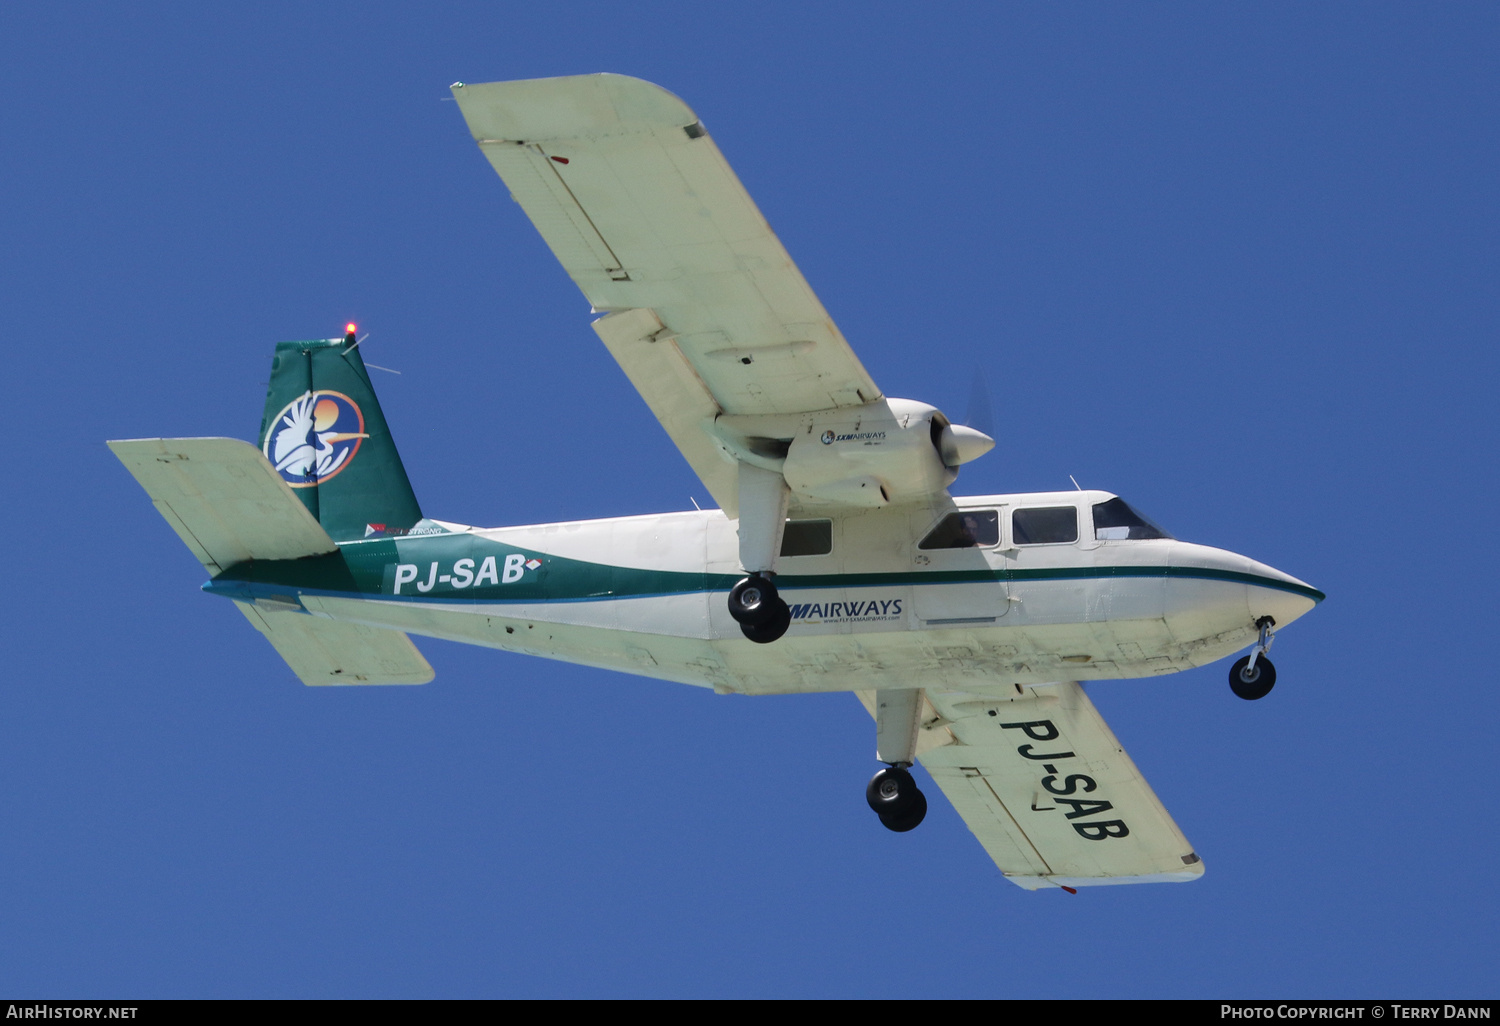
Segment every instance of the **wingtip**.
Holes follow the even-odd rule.
[[[682,128],[700,123],[698,117],[682,99],[660,85],[635,77],[613,73],[481,83],[456,82],[450,87],[476,140],[539,141],[570,138],[626,126]]]

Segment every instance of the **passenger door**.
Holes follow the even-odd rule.
[[[917,514],[912,525],[919,539],[915,545],[913,602],[915,614],[923,627],[948,627],[991,624],[1007,613],[1010,606],[1003,562],[999,554],[1001,508],[950,510],[934,520],[929,515]]]

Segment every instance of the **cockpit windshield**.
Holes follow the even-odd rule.
[[[1171,539],[1172,536],[1138,513],[1121,499],[1117,497],[1092,506],[1096,540],[1110,540]]]

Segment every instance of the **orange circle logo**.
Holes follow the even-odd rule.
[[[292,401],[273,419],[264,441],[263,450],[266,457],[283,479],[293,488],[313,487],[336,476],[352,462],[363,440],[367,437],[362,412],[354,401],[341,393],[330,391],[310,391]]]

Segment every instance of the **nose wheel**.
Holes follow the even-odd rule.
[[[1269,694],[1276,682],[1276,669],[1265,655],[1274,640],[1271,630],[1275,622],[1270,616],[1258,619],[1259,638],[1249,655],[1239,659],[1230,667],[1229,680],[1231,689],[1236,696],[1246,700],[1257,700]]]
[[[879,770],[872,778],[866,788],[866,799],[872,810],[876,812],[885,827],[894,832],[906,832],[912,830],[922,822],[927,812],[927,801],[907,769],[899,764]]]

